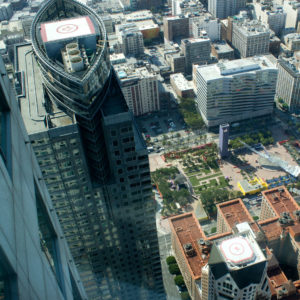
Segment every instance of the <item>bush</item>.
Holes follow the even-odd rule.
[[[211,234],[216,233],[217,229],[218,228],[214,227],[211,229]]]
[[[181,295],[181,299],[184,300],[190,300],[190,297],[188,292],[186,291],[184,292],[182,292]]]
[[[253,216],[253,220],[256,221],[260,218],[257,216]]]
[[[185,286],[184,280],[182,275],[176,275],[174,279],[175,284],[178,286]]]
[[[166,258],[166,261],[168,265],[170,265],[176,263],[176,260],[174,256],[170,256]]]
[[[177,263],[173,263],[175,264],[170,264],[169,266],[169,270],[170,274],[175,275],[180,275],[180,273],[181,275],[180,270],[177,264]]]

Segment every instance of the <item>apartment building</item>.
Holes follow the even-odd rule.
[[[219,20],[211,16],[211,15],[207,13],[199,17],[196,17],[192,18],[192,35],[194,38],[198,38],[202,36],[203,36],[203,31],[205,31],[207,35],[212,42],[220,40],[221,36],[221,24]]]
[[[171,17],[165,17],[163,22],[164,28],[164,39],[167,41],[173,41],[175,37],[176,38],[188,38],[189,36],[189,18],[180,16],[175,16]]]
[[[134,65],[122,64],[120,65],[115,65],[115,70],[119,79],[120,85],[128,106],[135,116],[142,115],[160,110],[160,104],[158,88],[158,84],[157,75],[151,70],[149,70],[145,67],[140,67],[136,68]]]
[[[260,21],[254,20],[251,21],[246,19],[241,21],[237,20],[233,22],[232,33],[232,45],[237,51],[241,58],[249,57],[252,56],[265,54],[269,53],[270,37],[270,31],[267,26],[263,25]]]
[[[209,62],[211,58],[211,42],[209,38],[205,35],[200,38],[195,38],[183,39],[181,42],[181,50],[185,57],[185,71],[187,74],[191,74],[192,70],[192,65],[195,64],[201,65],[205,64]]]
[[[283,57],[278,60],[278,78],[276,88],[276,96],[282,99],[288,105],[290,112],[298,112],[300,108],[300,60],[295,56],[291,58],[283,58]]]
[[[208,127],[215,126],[228,122],[234,122],[245,119],[269,114],[273,111],[273,107],[277,76],[277,69],[273,57],[271,55],[230,61],[206,66],[198,66],[196,76],[197,98],[197,103],[198,109],[202,116],[204,121]]]
[[[230,1],[222,0],[208,0],[208,11],[215,17],[220,19],[224,19],[230,16],[233,16],[239,13],[240,10],[244,9],[246,5],[246,1],[244,0],[228,0]]]

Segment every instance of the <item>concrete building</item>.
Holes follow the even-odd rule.
[[[299,2],[295,1],[283,1],[283,8],[287,15],[285,28],[292,28],[296,29],[300,20],[300,6]]]
[[[173,16],[175,17],[165,17],[164,20],[164,37],[166,41],[173,41],[175,37],[176,38],[188,38],[189,36],[189,18],[183,17],[178,17]]]
[[[264,25],[260,22],[256,20],[243,20],[241,21],[237,20],[233,22],[232,33],[232,43],[233,47],[237,50],[238,54],[243,58],[257,55],[266,54],[269,52],[270,36],[270,31],[267,26]]]
[[[284,11],[282,6],[271,6],[269,5],[271,4],[262,2],[263,3],[256,2],[254,5],[256,17],[262,24],[267,25],[268,25],[270,29],[274,31],[274,33],[279,37],[284,30],[286,22],[287,13]]]
[[[184,15],[197,15],[203,11],[205,11],[204,5],[199,1],[191,0],[172,0],[171,3],[172,14],[173,16]]]
[[[119,37],[120,42],[122,45],[123,53],[126,55],[140,55],[144,53],[144,45],[143,36],[139,29],[137,27],[135,23],[126,23],[128,24],[124,24],[117,26],[116,32]]]
[[[179,97],[186,98],[194,98],[194,92],[192,86],[188,80],[186,80],[182,73],[176,73],[178,74],[174,74],[170,75],[170,82],[175,92]]]
[[[119,79],[120,85],[128,106],[135,116],[142,115],[160,110],[160,105],[158,89],[158,82],[156,74],[153,71],[149,70],[145,67],[138,67],[138,68],[133,65],[129,65],[127,63],[119,65],[115,65],[114,68]]]
[[[244,0],[228,0],[230,1],[222,0],[208,0],[208,11],[215,17],[220,19],[224,19],[230,16],[233,16],[239,13],[239,11],[243,10],[244,9],[246,5],[246,1]]]
[[[207,35],[212,42],[220,40],[221,34],[221,24],[219,20],[213,17],[209,14],[205,14],[205,15],[198,17],[192,18],[192,35],[194,38],[198,38],[202,36],[204,30],[207,34]]]
[[[55,299],[59,300],[70,299],[87,299],[84,289],[57,217],[40,169],[32,148],[21,117],[15,93],[6,72],[2,59],[0,57],[0,70],[2,75],[0,79],[0,107],[1,135],[0,150],[0,182],[1,190],[0,203],[1,207],[0,230],[0,299],[18,299],[22,300],[35,299]]]
[[[80,2],[69,0],[60,1],[50,0],[45,3],[34,19],[32,26],[32,45],[19,45],[16,49],[16,61],[17,71],[23,72],[26,77],[23,88],[26,93],[20,95],[21,112],[32,144],[72,254],[89,298],[94,299],[164,299],[155,217],[155,207],[153,202],[147,150],[141,135],[137,129],[109,60],[106,30],[99,16]]]
[[[185,57],[183,53],[182,53],[176,52],[178,53],[174,53],[166,54],[166,60],[170,66],[173,73],[185,73]]]
[[[234,58],[234,49],[229,46],[225,41],[219,41],[221,42],[212,43],[211,52],[218,60],[223,59],[233,60]]]
[[[259,222],[255,222],[241,199],[232,200],[217,205],[218,216],[217,217],[218,231],[216,235],[206,236],[193,212],[176,216],[169,219],[171,230],[172,245],[176,259],[183,277],[190,296],[192,300],[219,299],[299,299],[300,286],[299,273],[300,268],[299,245],[299,232],[300,207],[284,187],[280,187],[263,192],[262,209]]]
[[[205,64],[209,62],[211,58],[211,44],[210,40],[207,36],[203,36],[200,38],[195,38],[183,39],[181,42],[181,50],[185,57],[185,71],[187,74],[191,74],[192,70],[192,65],[195,64],[201,65]]]
[[[300,51],[300,33],[290,33],[292,34],[285,35],[284,38],[284,42],[286,46],[292,53],[296,51]]]
[[[196,77],[197,95],[197,106],[207,126],[216,126],[228,122],[230,123],[245,119],[270,114],[272,113],[277,77],[277,70],[274,62],[272,56],[262,56],[260,57],[250,58],[237,60],[205,66],[198,66]]]
[[[10,19],[13,15],[13,11],[11,3],[1,3],[0,6],[0,21],[9,20],[10,20]]]
[[[278,61],[278,77],[276,89],[276,96],[282,99],[288,105],[290,112],[299,112],[300,106],[300,60],[297,56],[290,58],[280,58]]]

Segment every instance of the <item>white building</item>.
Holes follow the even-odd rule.
[[[271,30],[273,30],[276,35],[280,35],[283,30],[284,30],[286,22],[286,18],[287,14],[283,10],[282,6],[273,6],[272,9],[269,5],[265,5],[261,3],[257,2],[254,5],[256,16],[257,19],[263,23],[261,24],[268,25]]]
[[[2,59],[0,59],[0,70],[2,75],[0,79],[0,120],[1,124],[0,139],[0,204],[1,208],[0,229],[0,299],[18,299],[22,300],[35,299],[55,299],[60,300],[87,299],[84,289],[68,247],[43,178],[42,174],[30,143],[18,106],[14,91],[10,85]]]
[[[158,88],[158,82],[156,74],[150,71],[145,67],[136,68],[132,65],[128,65],[115,65],[114,67],[119,79],[120,85],[128,106],[135,116],[137,116],[156,111],[160,109],[159,95]]]
[[[126,23],[128,24],[123,24],[118,26],[116,30],[117,35],[119,36],[119,40],[122,44],[123,53],[126,55],[139,55],[143,53],[144,53],[144,45],[143,36],[141,32],[134,23]]]
[[[244,0],[208,0],[208,11],[215,17],[221,19],[227,18],[229,16],[233,16],[237,14],[240,10],[244,9],[246,5],[246,1]]]
[[[271,32],[267,26],[256,20],[235,20],[233,21],[232,40],[232,45],[237,49],[239,53],[242,58],[269,53],[270,35]]]
[[[241,120],[268,114],[272,113],[276,86],[277,72],[273,56],[269,55],[267,56],[255,57],[237,60],[205,66],[198,66],[196,74],[197,100],[198,108],[207,126],[215,126],[227,122],[235,122]]]
[[[192,36],[195,38],[202,36],[202,32],[205,31],[212,42],[220,40],[221,32],[221,24],[218,19],[217,19],[207,14],[204,15],[199,17],[192,18]]]
[[[296,1],[284,1],[283,3],[283,7],[284,11],[287,13],[286,26],[284,27],[289,28],[297,28],[299,20],[300,20],[300,3]]]
[[[292,33],[284,36],[284,42],[288,49],[293,52],[296,51],[300,51],[300,33]]]
[[[299,112],[300,108],[300,59],[296,57],[291,58],[287,59],[282,58],[278,60],[278,77],[276,89],[276,93],[277,97],[282,99],[288,105],[291,112]]]
[[[271,299],[271,294],[268,282],[267,271],[267,260],[259,246],[255,240],[254,235],[248,224],[246,224],[250,230],[240,232],[234,235],[217,240],[213,245],[207,265],[202,268],[202,300],[217,299],[230,299],[234,300],[243,299],[247,300],[262,299]],[[243,224],[238,224],[238,226]]]

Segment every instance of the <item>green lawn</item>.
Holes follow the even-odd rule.
[[[220,186],[223,187],[229,186],[228,185],[228,183],[224,176],[218,178]]]
[[[191,176],[193,177],[189,177],[190,180],[193,187],[199,185],[199,181],[196,176]]]

